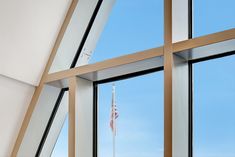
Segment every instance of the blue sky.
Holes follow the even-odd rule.
[[[94,52],[90,62],[92,63],[119,56],[132,53],[139,51],[161,46],[163,43],[163,0],[127,0],[117,0],[113,8],[108,21],[101,35],[100,39]]]
[[[195,157],[235,157],[235,74],[234,70],[235,64],[235,55],[222,58],[194,64],[194,130],[194,151]]]
[[[55,146],[53,151],[51,155],[51,157],[67,157],[68,155],[68,116],[67,116],[64,123],[63,127],[60,133],[59,138],[58,138]]]
[[[230,56],[228,57],[222,58],[204,62],[201,62],[194,65],[194,131],[194,157],[235,157],[235,81],[235,74],[234,70],[235,64],[235,56]],[[193,36],[196,37],[213,33],[233,28],[235,28],[235,0],[194,0],[194,25]]]
[[[196,37],[213,33],[229,29],[231,29],[235,27],[235,11],[234,7],[235,5],[235,1],[233,0],[193,0],[194,4],[193,8],[194,10],[194,21],[193,19],[194,25],[194,35],[192,36]]]
[[[116,88],[116,101],[119,114],[117,121],[116,151],[117,157],[163,157],[163,71],[146,75],[125,80],[115,82]],[[111,101],[111,95],[112,83],[105,84],[99,85],[99,95],[98,99],[99,109],[99,125],[98,129],[99,131],[98,135],[99,139],[99,157],[110,157],[112,154],[112,134],[111,130],[109,126],[110,119]]]
[[[235,64],[235,56],[232,56],[223,58],[194,64],[194,157],[235,157],[235,82],[235,74],[234,70]],[[148,75],[120,81],[116,82],[116,93],[118,110],[120,115],[117,121],[118,131],[116,141],[117,157],[163,157],[163,72],[158,72]],[[163,45],[163,0],[117,0],[91,59],[90,63],[92,63],[119,56]],[[193,36],[196,37],[233,28],[235,27],[235,0],[229,0],[218,1],[210,0],[194,0],[194,17],[193,21],[194,25]],[[109,126],[110,114],[112,85],[109,83],[100,85],[99,88],[99,157],[110,157],[112,154],[112,133]],[[67,152],[67,119],[59,138],[52,156],[55,157],[66,156]]]

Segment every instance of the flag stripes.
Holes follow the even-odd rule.
[[[116,120],[119,116],[119,115],[116,104],[115,95],[115,86],[113,83],[112,92],[112,100],[111,111],[110,126],[112,131],[116,136]]]

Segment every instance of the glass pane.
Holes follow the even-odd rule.
[[[131,53],[160,46],[163,45],[163,0],[117,0],[112,10],[108,20],[95,49],[91,57],[91,63]]]
[[[235,5],[235,1],[233,0],[193,0],[194,22],[194,32],[193,36],[196,37],[213,33],[226,30],[228,29],[235,28],[235,11],[234,7]]]
[[[85,1],[79,2],[79,3],[76,7],[71,18],[61,42],[56,53],[56,55],[53,61],[53,63],[50,69],[49,73],[52,73],[60,71],[69,69],[71,67],[72,63],[75,58],[76,53],[80,45],[88,25],[97,3],[97,0],[93,0],[89,1]],[[90,46],[89,48],[86,49],[90,49]]]
[[[194,93],[194,108],[193,112],[194,118],[193,122],[194,126],[193,135],[194,157],[235,157],[235,91],[235,73],[234,69],[235,65],[235,55],[221,58],[198,63],[193,65]]]
[[[67,157],[68,155],[68,116],[67,114],[65,121],[63,125],[63,127],[58,138],[52,153],[51,157]]]
[[[115,99],[118,116],[114,123],[116,127],[115,144],[115,153],[116,157],[163,157],[163,122],[164,124],[163,115],[163,71],[120,81],[115,82]],[[113,133],[110,126],[111,119],[112,91],[112,83],[108,83],[99,85],[98,100],[98,157],[108,157],[113,156]]]

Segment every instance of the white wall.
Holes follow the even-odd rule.
[[[72,0],[0,0],[0,65],[0,74],[25,82],[34,85],[38,85],[43,71],[53,46],[63,21]]]
[[[32,86],[0,75],[0,140],[0,157],[10,157],[10,154],[18,134],[22,122],[32,96],[34,91],[34,87]]]
[[[42,73],[46,64],[55,41],[68,9],[72,0],[0,0],[0,80],[0,157],[9,157],[13,147],[25,114],[36,86],[37,86],[41,78]]]
[[[30,101],[34,91],[34,86],[38,85],[40,79],[58,33],[72,0],[24,0],[20,1],[16,0],[10,0],[6,1],[0,0],[0,17],[1,21],[0,26],[0,74],[8,77],[3,77],[5,82],[0,79],[0,85],[4,83],[4,86],[0,86],[0,92],[5,92],[6,87],[8,96],[0,97],[0,111],[5,113],[0,116],[0,125],[4,125],[8,118],[11,123],[6,131],[0,131],[0,157],[8,157],[11,152]],[[50,115],[52,108],[55,103],[59,90],[54,87],[47,86],[43,91],[38,103],[34,111],[25,135],[18,153],[18,157],[29,157],[34,156],[37,148]],[[98,0],[79,0],[78,4],[69,24],[58,53],[62,61],[52,65],[57,68],[65,64],[71,64],[72,60],[66,60],[66,58],[73,57],[92,14]],[[52,131],[48,134],[50,141],[46,141],[45,145],[52,147],[42,150],[41,156],[46,156],[52,149],[55,142],[59,134],[59,130],[62,124],[61,121],[66,113],[66,109],[57,112],[62,112],[60,116],[55,118],[55,122],[52,126]],[[62,104],[66,104],[66,99],[64,99]],[[14,116],[11,116],[12,110],[14,110]],[[16,96],[19,99],[11,99]],[[4,110],[1,109],[4,104]],[[5,136],[6,132],[9,135]],[[10,103],[15,106],[9,105]]]

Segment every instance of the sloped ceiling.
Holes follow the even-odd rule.
[[[0,0],[0,125],[5,127],[4,129],[0,129],[0,157],[9,157],[11,153],[25,114],[34,91],[34,86],[37,86],[40,80],[43,71],[46,64],[55,41],[68,9],[71,3],[71,0]]]
[[[0,65],[0,74],[35,86],[39,83],[42,73],[46,64],[60,28],[62,24],[70,4],[72,0],[0,0]]]

